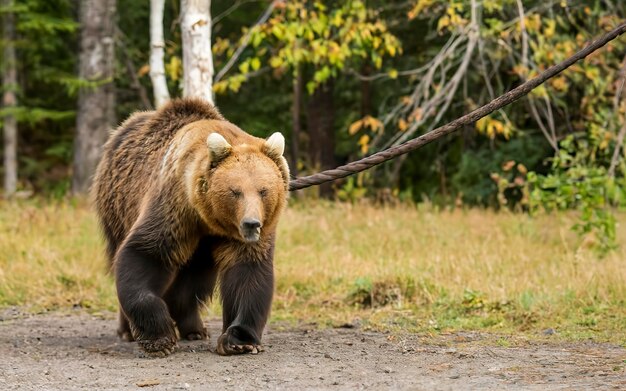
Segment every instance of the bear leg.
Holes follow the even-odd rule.
[[[223,332],[217,342],[217,352],[221,355],[228,355],[249,353],[255,354],[263,350],[261,343],[261,336],[270,312],[274,282],[272,261],[263,262],[238,262],[223,273],[221,284],[221,292],[223,311]]]
[[[170,284],[175,274],[172,270],[167,268],[160,260],[153,257],[132,245],[126,244],[120,250],[118,254],[115,268],[117,292],[121,308],[129,321],[133,337],[148,355],[152,356],[161,357],[168,355],[175,350],[177,339],[174,322],[170,317],[166,303],[160,298]]]
[[[200,314],[201,306],[212,296],[217,278],[217,272],[210,250],[210,243],[206,240],[201,242],[188,263],[182,267],[164,297],[171,315],[176,322],[181,337],[190,340],[208,339],[208,331],[204,326]]]
[[[133,342],[134,340],[128,319],[121,309],[119,311],[119,325],[117,331],[118,337],[124,341],[129,342]]]

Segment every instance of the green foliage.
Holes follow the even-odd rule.
[[[17,120],[19,122],[34,126],[42,122],[47,120],[55,122],[74,118],[75,111],[67,111],[51,110],[43,108],[18,106],[13,108],[4,108],[0,109],[0,117],[4,117],[8,115],[14,116]]]
[[[502,200],[498,201],[498,187],[501,180],[505,179],[509,183],[513,183],[518,175],[506,175],[502,172],[502,168],[506,163],[511,161],[533,169],[539,169],[547,148],[546,142],[539,138],[523,135],[506,142],[499,142],[490,148],[486,147],[467,151],[462,154],[458,169],[451,177],[451,181],[453,188],[461,197],[464,204],[490,206],[498,205],[502,206],[509,201],[509,206],[513,207],[523,198],[519,191],[508,191]]]
[[[429,64],[453,38],[470,36],[464,30],[472,21],[471,0],[353,1],[340,2],[308,0],[278,1],[266,22],[255,24],[270,2],[242,2],[233,8],[230,1],[214,0],[212,7],[215,22],[213,30],[216,71],[221,69],[247,37],[250,41],[228,77],[215,84],[220,110],[233,122],[261,137],[278,130],[290,136],[293,74],[298,68],[309,93],[330,79],[334,80],[336,159],[343,162],[376,152],[428,114],[423,101],[416,102],[415,92]],[[607,174],[626,106],[619,102],[620,70],[626,46],[623,39],[614,42],[540,87],[527,99],[479,121],[474,128],[465,128],[461,137],[448,137],[409,156],[395,168],[396,160],[369,174],[347,179],[336,191],[337,198],[351,202],[378,194],[375,187],[390,189],[390,194],[417,201],[428,199],[439,204],[457,203],[520,210],[578,209],[582,218],[575,228],[589,238],[591,232],[601,248],[610,248],[614,229],[610,210],[623,204],[625,166],[620,158],[613,178]],[[18,117],[20,131],[19,150],[21,187],[58,194],[68,182],[77,94],[78,89],[95,85],[77,78],[78,46],[77,2],[70,0],[21,0],[0,11],[16,13],[19,86],[2,86],[17,89],[19,106],[10,112]],[[415,136],[435,125],[454,119],[572,54],[586,42],[625,19],[625,3],[594,0],[587,2],[561,1],[555,2],[523,1],[524,17],[521,21],[516,0],[477,0],[480,47],[473,55],[461,83],[445,111],[439,104],[430,108],[433,122],[421,124]],[[118,119],[145,106],[139,101],[138,87],[151,94],[149,74],[149,2],[119,0],[116,82]],[[168,1],[165,7],[165,60],[170,92],[174,97],[181,95],[182,59],[178,1]],[[462,43],[436,71],[425,96],[431,96],[451,82],[454,67],[460,63],[468,45]],[[549,131],[543,132],[528,102],[537,106],[538,118]],[[303,128],[301,151],[305,151],[309,135]],[[556,156],[547,138],[560,146]],[[527,44],[527,59],[520,58]],[[307,156],[299,156],[297,161],[306,162]],[[0,117],[10,111],[0,109]]]
[[[355,202],[361,199],[365,196],[367,192],[367,188],[363,186],[364,178],[365,173],[360,173],[355,176],[348,177],[345,184],[337,191],[337,196],[339,200],[344,201],[351,202]]]
[[[608,176],[606,168],[598,163],[596,151],[587,145],[587,139],[578,140],[570,136],[560,143],[560,150],[552,160],[552,171],[546,175],[542,175],[532,172],[528,176],[528,180],[531,190],[531,207],[533,211],[544,210],[549,211],[575,209],[580,211],[580,221],[572,227],[580,234],[584,235],[593,234],[591,245],[595,246],[602,252],[606,252],[616,247],[616,222],[612,212],[612,203],[623,204],[626,200],[620,187],[616,183],[615,179]]]
[[[378,69],[382,68],[385,55],[393,57],[402,52],[399,40],[389,32],[385,22],[375,18],[375,13],[358,0],[337,3],[305,0],[280,3],[273,17],[263,24],[255,26],[249,32],[252,49],[251,55],[243,60],[239,66],[239,73],[215,84],[214,89],[217,93],[223,93],[228,90],[236,92],[247,79],[246,75],[259,70],[264,62],[281,74],[290,69],[294,71],[301,63],[313,66],[313,73],[306,85],[308,92],[312,94],[316,88],[331,78],[335,78],[345,72],[359,67],[363,62],[372,63]],[[232,46],[226,41],[217,41],[214,52],[219,55]]]
[[[607,175],[613,150],[623,148],[615,143],[626,106],[620,103],[620,73],[615,71],[623,66],[624,40],[618,40],[533,91],[527,99],[530,105],[514,104],[506,108],[506,115],[488,116],[477,122],[470,146],[459,157],[454,148],[443,149],[445,162],[433,167],[422,181],[433,175],[430,185],[440,184],[440,192],[446,191],[440,167],[454,166],[458,168],[452,177],[453,188],[465,203],[508,207],[518,210],[580,210],[579,219],[573,228],[585,238],[583,243],[594,246],[603,252],[613,248],[615,241],[615,221],[611,210],[623,202],[624,164],[619,161],[614,176]],[[484,23],[480,23],[481,57],[473,71],[470,84],[482,90],[485,84],[496,92],[501,86],[518,84],[571,55],[589,40],[620,23],[626,11],[623,4],[614,7],[599,1],[584,3],[564,1],[543,7],[535,7],[539,2],[522,2],[524,13],[522,21],[516,1],[482,1],[481,13]],[[438,35],[451,39],[471,22],[471,1],[416,0],[408,14],[411,19],[430,20]],[[479,96],[478,89],[470,87],[471,93],[457,93],[456,100],[468,102],[465,112],[471,110]],[[409,116],[398,121],[400,131],[409,126],[414,117]],[[534,146],[519,150],[519,137]],[[559,148],[553,157],[546,146],[546,141]],[[411,175],[417,164],[407,163],[404,171]],[[542,164],[548,158],[551,164],[545,168]],[[488,144],[483,141],[483,136],[491,140]],[[528,58],[522,57],[526,49]]]
[[[289,134],[290,108],[292,103],[290,94],[259,93],[259,91],[269,91],[285,89],[289,88],[290,82],[286,80],[273,80],[269,78],[253,78],[248,83],[248,88],[243,88],[236,94],[223,95],[218,98],[220,108],[225,117],[242,128],[259,137],[266,137],[279,130],[288,137]]]
[[[46,150],[64,148],[70,137],[70,146],[75,114],[75,93],[74,86],[80,82],[75,73],[77,61],[76,44],[76,35],[78,31],[78,24],[75,20],[75,2],[68,0],[22,0],[13,3],[12,7],[1,9],[0,13],[11,12],[15,13],[16,39],[13,43],[17,53],[18,86],[3,86],[3,88],[12,88],[17,92],[18,106],[14,109],[1,109],[0,114],[3,117],[9,113],[17,117],[19,130],[18,151],[20,184],[22,188],[47,191],[62,182],[67,182],[67,166],[71,161],[71,154],[47,154]]]

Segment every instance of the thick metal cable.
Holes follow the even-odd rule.
[[[415,150],[439,138],[452,133],[463,126],[472,123],[528,94],[530,91],[605,45],[626,32],[626,21],[617,27],[562,62],[549,68],[535,77],[512,90],[500,96],[489,103],[449,123],[416,138],[399,145],[342,166],[311,175],[291,180],[289,188],[290,192],[342,178],[365,170],[379,164]]]

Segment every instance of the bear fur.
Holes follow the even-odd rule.
[[[273,291],[273,258],[276,226],[288,195],[289,170],[284,156],[284,137],[277,132],[265,140],[250,135],[224,119],[215,107],[201,100],[188,98],[171,101],[156,111],[135,113],[110,135],[94,178],[92,193],[97,213],[107,244],[107,253],[114,273],[120,308],[119,336],[127,340],[136,340],[148,355],[165,356],[176,348],[178,337],[203,340],[209,336],[200,317],[200,306],[211,297],[218,279],[223,309],[223,329],[218,341],[218,354],[257,353],[261,348],[261,335],[269,314]]]

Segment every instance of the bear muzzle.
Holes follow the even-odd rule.
[[[258,219],[252,218],[244,218],[241,223],[240,228],[240,232],[245,242],[256,242],[259,240],[261,231],[262,223]]]

